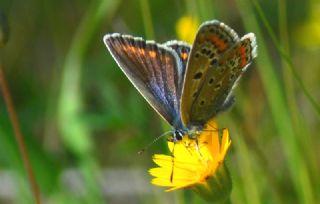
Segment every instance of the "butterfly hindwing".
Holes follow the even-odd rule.
[[[234,99],[231,95],[233,89],[243,73],[256,55],[256,43],[255,37],[252,33],[246,35],[239,41],[234,44],[233,47],[228,50],[221,55],[220,55],[215,69],[209,69],[207,73],[201,88],[197,97],[192,107],[191,112],[193,113],[192,118],[196,118],[197,121],[201,122],[207,121],[216,115],[220,112],[226,109],[231,106]]]
[[[178,55],[184,69],[186,68],[186,64],[187,64],[191,49],[191,45],[190,45],[187,43],[182,41],[172,40],[162,44],[173,49]]]
[[[181,90],[179,83],[181,75],[180,72],[181,63],[177,54],[172,48],[157,44],[152,41],[146,41],[141,38],[138,38],[127,35],[115,34],[108,34],[104,37],[104,41],[108,49],[124,73],[141,94],[158,113],[173,126],[178,126],[180,122],[180,113],[179,109],[180,105],[180,94]]]
[[[209,21],[202,24],[199,29],[193,44],[187,65],[185,78],[181,100],[181,117],[184,124],[188,126],[198,123],[201,124],[205,123],[211,114],[205,112],[207,107],[198,95],[203,94],[202,90],[207,80],[210,85],[222,77],[222,73],[218,69],[218,63],[219,59],[224,52],[231,48],[234,44],[240,40],[237,34],[230,28],[224,24],[218,21]],[[215,89],[211,89],[208,94],[212,94]],[[198,110],[199,107],[201,111]],[[210,73],[210,76],[207,74]]]
[[[180,100],[183,84],[186,67],[190,53],[191,49],[191,45],[188,44],[182,41],[172,40],[173,41],[169,41],[163,44],[164,45],[171,48],[176,52],[178,56],[182,66],[180,67],[179,74],[180,75],[179,80],[179,88],[180,92],[179,94],[179,98]]]

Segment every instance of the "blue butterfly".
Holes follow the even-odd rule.
[[[153,41],[146,41],[142,38],[119,34],[117,33],[104,35],[104,42],[113,57],[121,69],[136,88],[148,102],[174,129],[171,133],[173,141],[179,141],[186,135],[192,139],[196,139],[199,134],[203,131],[205,124],[219,113],[227,109],[233,104],[234,99],[232,92],[242,74],[257,55],[257,48],[255,35],[252,33],[247,34],[241,38],[229,27],[223,23],[216,20],[204,22],[199,28],[192,46],[184,42],[173,40],[163,44],[159,44]]]

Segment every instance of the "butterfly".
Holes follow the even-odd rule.
[[[105,35],[103,40],[107,48],[121,69],[135,87],[159,115],[167,121],[174,129],[171,133],[172,139],[174,141],[182,140],[185,135],[194,140],[203,131],[206,123],[211,119],[215,117],[221,112],[227,109],[233,104],[234,100],[232,92],[238,81],[249,65],[257,55],[257,47],[255,35],[252,33],[247,34],[240,38],[235,31],[223,23],[216,20],[203,22],[199,28],[192,46],[184,42],[175,40],[160,44],[153,41],[146,41],[142,38],[116,33]]]

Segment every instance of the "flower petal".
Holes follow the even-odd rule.
[[[198,184],[206,184],[209,178],[213,177],[215,175],[216,171],[223,161],[231,142],[227,128],[223,130],[221,141],[220,141],[217,129],[217,125],[214,121],[210,121],[206,127],[196,139],[189,138],[188,136],[184,136],[182,140],[175,143],[169,141],[168,146],[172,154],[172,155],[157,154],[153,156],[153,161],[160,167],[153,168],[148,171],[154,177],[151,182],[155,185],[170,187],[165,191],[170,191],[182,188],[191,187]]]

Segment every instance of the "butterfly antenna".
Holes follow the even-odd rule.
[[[160,138],[164,137],[172,133],[172,131],[168,131],[164,133],[157,137],[151,142],[144,147],[144,148],[139,151],[138,152],[139,156],[140,155],[152,145],[157,142]]]

